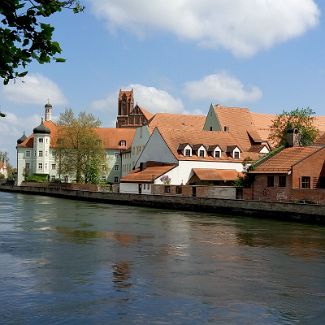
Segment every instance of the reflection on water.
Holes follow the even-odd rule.
[[[122,246],[129,246],[130,244],[139,242],[144,239],[150,236],[139,236],[141,235],[134,236],[130,234],[117,232],[105,231],[86,230],[66,228],[64,227],[56,227],[56,231],[64,235],[64,237],[77,243],[87,243],[89,240],[101,238],[109,240],[113,240],[117,242]]]
[[[124,288],[124,289],[130,287],[131,285],[130,281],[129,283],[128,281],[130,277],[130,270],[129,263],[127,262],[122,262],[119,262],[113,265],[113,281],[117,288],[121,289]]]
[[[325,322],[324,302],[325,296],[325,229],[317,226],[235,217],[229,218],[208,214],[168,211],[80,202],[44,197],[0,193],[0,323],[27,324],[50,323],[159,324],[321,324]]]

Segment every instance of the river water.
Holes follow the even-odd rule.
[[[225,217],[212,214],[184,212],[73,201],[48,197],[6,193],[0,192],[0,324],[7,324],[325,324],[325,227],[240,217]]]

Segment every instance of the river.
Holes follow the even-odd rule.
[[[0,324],[298,324],[325,324],[325,227],[235,216],[226,217],[213,214],[163,210],[75,201],[48,197],[0,192]]]

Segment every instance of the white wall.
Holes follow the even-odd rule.
[[[122,163],[124,167],[122,170],[122,176],[126,175],[132,170],[140,156],[145,146],[148,141],[150,136],[150,132],[148,126],[137,127],[134,137],[131,148],[131,157],[128,157],[128,155],[124,155]]]
[[[138,194],[138,183],[120,183],[120,190],[119,188],[120,193],[129,193]]]
[[[179,161],[179,165],[170,171],[163,175],[168,175],[171,179],[171,185],[179,185],[181,184],[186,185],[189,180],[193,176],[192,168],[226,169],[233,169],[239,172],[243,172],[243,167],[242,163],[238,162],[227,162],[205,161]],[[155,180],[155,184],[162,184],[160,177]]]
[[[170,150],[162,138],[160,134],[156,128],[149,139],[136,164],[136,167],[139,167],[141,162],[154,161],[156,161],[166,163],[177,163],[178,161],[171,152]]]

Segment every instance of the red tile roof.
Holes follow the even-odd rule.
[[[120,128],[96,128],[95,131],[101,140],[105,149],[113,149],[117,150],[122,149],[127,149],[131,146],[134,136],[136,129]],[[56,147],[57,137],[58,132],[59,128],[54,122],[50,121],[44,121],[44,125],[51,130],[51,148]],[[17,146],[18,147],[33,148],[33,140],[34,136],[33,134],[29,136],[28,135],[27,139]],[[126,146],[120,146],[120,140],[126,140]]]
[[[240,159],[234,159],[227,156],[225,152],[228,146],[238,146],[241,150],[241,144],[230,132],[216,131],[206,131],[197,129],[193,129],[185,127],[175,129],[159,127],[158,130],[164,140],[174,156],[179,160],[220,161],[241,161],[244,159],[249,157],[253,160],[259,159],[260,155],[253,152],[243,152]],[[220,158],[216,158],[209,155],[205,157],[201,157],[196,155],[189,156],[185,156],[179,151],[179,145],[187,143],[191,145],[203,144],[207,148],[214,145],[218,145],[221,149],[223,151]]]
[[[153,114],[144,108],[143,107],[139,107],[140,109],[140,110],[144,116],[148,121],[155,115]]]
[[[182,128],[202,130],[205,122],[205,115],[192,115],[178,114],[160,113],[156,113],[151,119],[148,123],[149,128],[151,132],[157,127],[166,127],[172,129]]]
[[[127,149],[131,147],[136,130],[135,128],[96,128],[95,130],[100,139],[102,140],[103,146],[106,149],[113,149],[117,150],[122,149]],[[120,143],[121,139],[126,141],[126,146],[120,147]]]
[[[138,182],[153,183],[155,179],[156,179],[175,167],[175,165],[159,165],[157,166],[152,166],[148,167],[143,170],[138,169],[121,178],[121,182],[129,183],[134,182]]]
[[[292,166],[325,147],[319,146],[309,146],[307,147],[294,147],[286,148],[281,151],[275,155],[262,162],[253,169],[250,173],[286,173],[290,171]]]
[[[239,141],[244,150],[248,150],[251,145],[250,136],[254,142],[258,142],[267,141],[268,133],[264,131],[265,126],[265,122],[267,119],[263,114],[254,114],[250,112],[248,108],[232,107],[228,107],[224,106],[218,104],[214,106],[214,110],[220,124],[221,130],[225,130],[225,128]],[[269,122],[270,124],[270,119],[268,119]]]
[[[238,177],[243,176],[243,174],[238,172],[238,171],[231,169],[232,170],[218,169],[203,169],[205,168],[200,169],[194,168],[193,171],[194,173],[200,180],[205,181],[233,181],[237,179]]]

